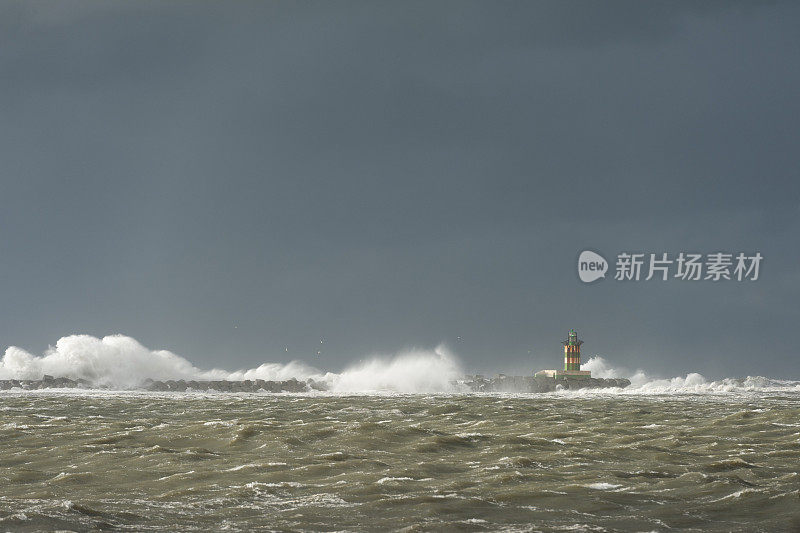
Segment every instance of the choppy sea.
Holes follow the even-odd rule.
[[[729,387],[711,391],[648,393],[599,392],[516,395],[444,394],[170,394],[98,391],[13,391],[0,393],[0,531],[68,530],[199,531],[235,530],[326,531],[785,531],[800,529],[800,393],[796,384],[763,388]]]

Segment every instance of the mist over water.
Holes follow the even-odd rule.
[[[195,366],[186,358],[166,350],[151,350],[129,336],[112,335],[101,338],[88,335],[69,335],[61,338],[42,355],[35,355],[17,347],[9,347],[0,361],[0,379],[41,379],[45,375],[89,380],[95,386],[116,389],[138,388],[147,380],[261,380],[281,381],[293,378],[303,381],[310,379],[326,383],[330,391],[336,393],[369,392],[432,393],[461,391],[454,383],[465,374],[457,357],[442,345],[432,350],[418,350],[402,352],[391,356],[374,356],[349,366],[339,373],[324,372],[304,362],[266,363],[254,368],[231,371],[220,369],[203,370]],[[627,378],[632,382],[628,388],[562,392],[565,394],[653,394],[676,393],[718,393],[753,390],[787,390],[800,391],[800,382],[776,380],[764,377],[728,378],[713,382],[696,373],[664,379],[651,376],[641,369],[616,368],[602,356],[589,357],[581,367],[599,378]]]

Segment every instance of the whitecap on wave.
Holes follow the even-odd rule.
[[[389,356],[375,356],[348,367],[340,373],[323,372],[303,362],[266,363],[254,368],[231,371],[219,369],[203,370],[193,365],[188,359],[166,350],[151,350],[129,336],[112,335],[101,338],[88,335],[71,335],[62,338],[42,355],[35,355],[15,346],[8,348],[0,361],[0,379],[41,379],[45,374],[73,379],[85,379],[98,386],[120,389],[137,388],[147,379],[160,380],[251,380],[283,381],[293,378],[303,381],[310,379],[326,383],[332,393],[362,393],[385,392],[414,393],[459,392],[454,382],[463,376],[459,360],[442,345],[430,350],[412,350]],[[601,392],[611,394],[716,393],[747,391],[781,391],[800,392],[800,382],[770,379],[765,377],[727,378],[714,382],[697,373],[664,379],[651,376],[642,370],[630,371],[624,368],[614,368],[604,357],[594,356],[581,366],[585,370],[591,370],[594,377],[602,378],[621,377],[629,379],[632,385],[623,389],[592,389],[576,391],[564,391],[560,394],[581,394]]]
[[[97,386],[125,389],[138,387],[147,379],[160,380],[253,380],[282,381],[294,378],[303,381],[310,379],[327,383],[329,390],[336,392],[356,392],[389,391],[408,393],[443,392],[451,390],[453,381],[463,374],[456,358],[442,346],[429,350],[406,351],[389,357],[376,356],[347,368],[340,373],[325,373],[300,361],[284,363],[266,363],[254,368],[230,372],[222,369],[202,370],[193,365],[188,359],[166,350],[150,350],[131,337],[120,335],[112,335],[101,338],[88,335],[70,335],[60,339],[41,356],[34,355],[18,347],[9,347],[0,361],[0,379],[39,380],[45,375],[87,380]]]

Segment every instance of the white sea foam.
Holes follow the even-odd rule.
[[[349,368],[330,379],[333,392],[362,392],[388,390],[392,391],[416,393],[425,392],[445,392],[454,390],[452,382],[463,375],[456,358],[441,345],[432,351],[417,351],[402,353],[390,358],[374,358]]]
[[[684,376],[668,378],[659,378],[648,375],[645,371],[639,369],[632,371],[623,367],[615,368],[601,356],[594,356],[580,367],[584,370],[591,370],[593,377],[604,378],[626,378],[631,381],[631,385],[623,389],[585,389],[581,391],[567,391],[568,393],[605,391],[609,393],[638,394],[703,393],[747,392],[752,391],[774,392],[785,391],[800,392],[800,382],[796,381],[770,379],[762,376],[749,376],[745,378],[726,378],[716,381],[707,379],[699,373],[689,373]]]
[[[622,485],[603,482],[596,483],[585,485],[588,488],[599,490],[611,490],[616,489],[621,487]]]
[[[0,379],[41,379],[45,375],[87,380],[98,386],[117,388],[132,388],[141,385],[146,379],[163,380],[259,380],[311,379],[326,382],[332,391],[343,392],[393,391],[410,393],[447,391],[452,388],[451,382],[462,375],[458,362],[444,347],[428,350],[409,351],[386,357],[376,356],[352,366],[339,373],[325,373],[302,362],[266,363],[254,368],[230,372],[219,369],[203,370],[196,367],[186,358],[165,350],[150,350],[131,337],[116,335],[99,338],[88,335],[71,335],[60,339],[41,356],[34,355],[18,347],[9,347],[0,361]]]
[[[98,385],[129,387],[139,385],[145,378],[160,379],[194,379],[204,374],[186,359],[168,351],[162,350],[149,350],[132,338],[120,335],[107,336],[101,339],[87,335],[71,335],[60,339],[41,356],[35,356],[17,347],[9,347],[0,361],[0,379],[41,379],[44,374],[75,379],[86,379]]]
[[[346,368],[340,373],[325,373],[303,362],[266,363],[254,368],[234,371],[218,369],[204,370],[193,365],[188,359],[166,350],[150,350],[131,337],[116,335],[99,338],[88,335],[70,335],[62,338],[42,355],[34,355],[18,347],[9,347],[0,361],[0,379],[41,379],[45,374],[74,379],[86,379],[95,385],[127,390],[139,386],[148,378],[156,380],[243,380],[247,379],[284,380],[295,378],[302,381],[309,379],[325,382],[332,393],[344,393],[385,391],[404,393],[458,392],[453,383],[463,375],[458,359],[443,346],[430,350],[412,350],[389,356],[375,356]],[[711,381],[696,373],[665,379],[650,376],[644,371],[615,368],[603,357],[593,356],[581,368],[592,371],[592,376],[601,378],[622,377],[631,380],[631,385],[623,389],[586,389],[578,391],[563,391],[558,394],[586,394],[591,393],[626,394],[716,393],[756,391],[785,391],[800,392],[800,382],[770,379],[762,377],[733,378]]]

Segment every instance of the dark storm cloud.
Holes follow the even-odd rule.
[[[201,364],[234,367],[285,357],[284,346],[308,361],[320,336],[327,339],[325,358],[314,363],[333,368],[370,353],[448,341],[470,368],[492,370],[554,364],[563,331],[574,326],[585,333],[589,350],[602,352],[615,363],[672,373],[696,370],[712,374],[800,372],[785,331],[797,322],[798,202],[798,8],[790,3],[429,3],[72,3],[4,3],[0,15],[0,158],[2,165],[3,340],[35,351],[69,333],[127,333],[153,347],[167,347]],[[584,246],[604,251],[761,251],[766,256],[762,281],[748,284],[614,284],[579,286],[572,262]]]

